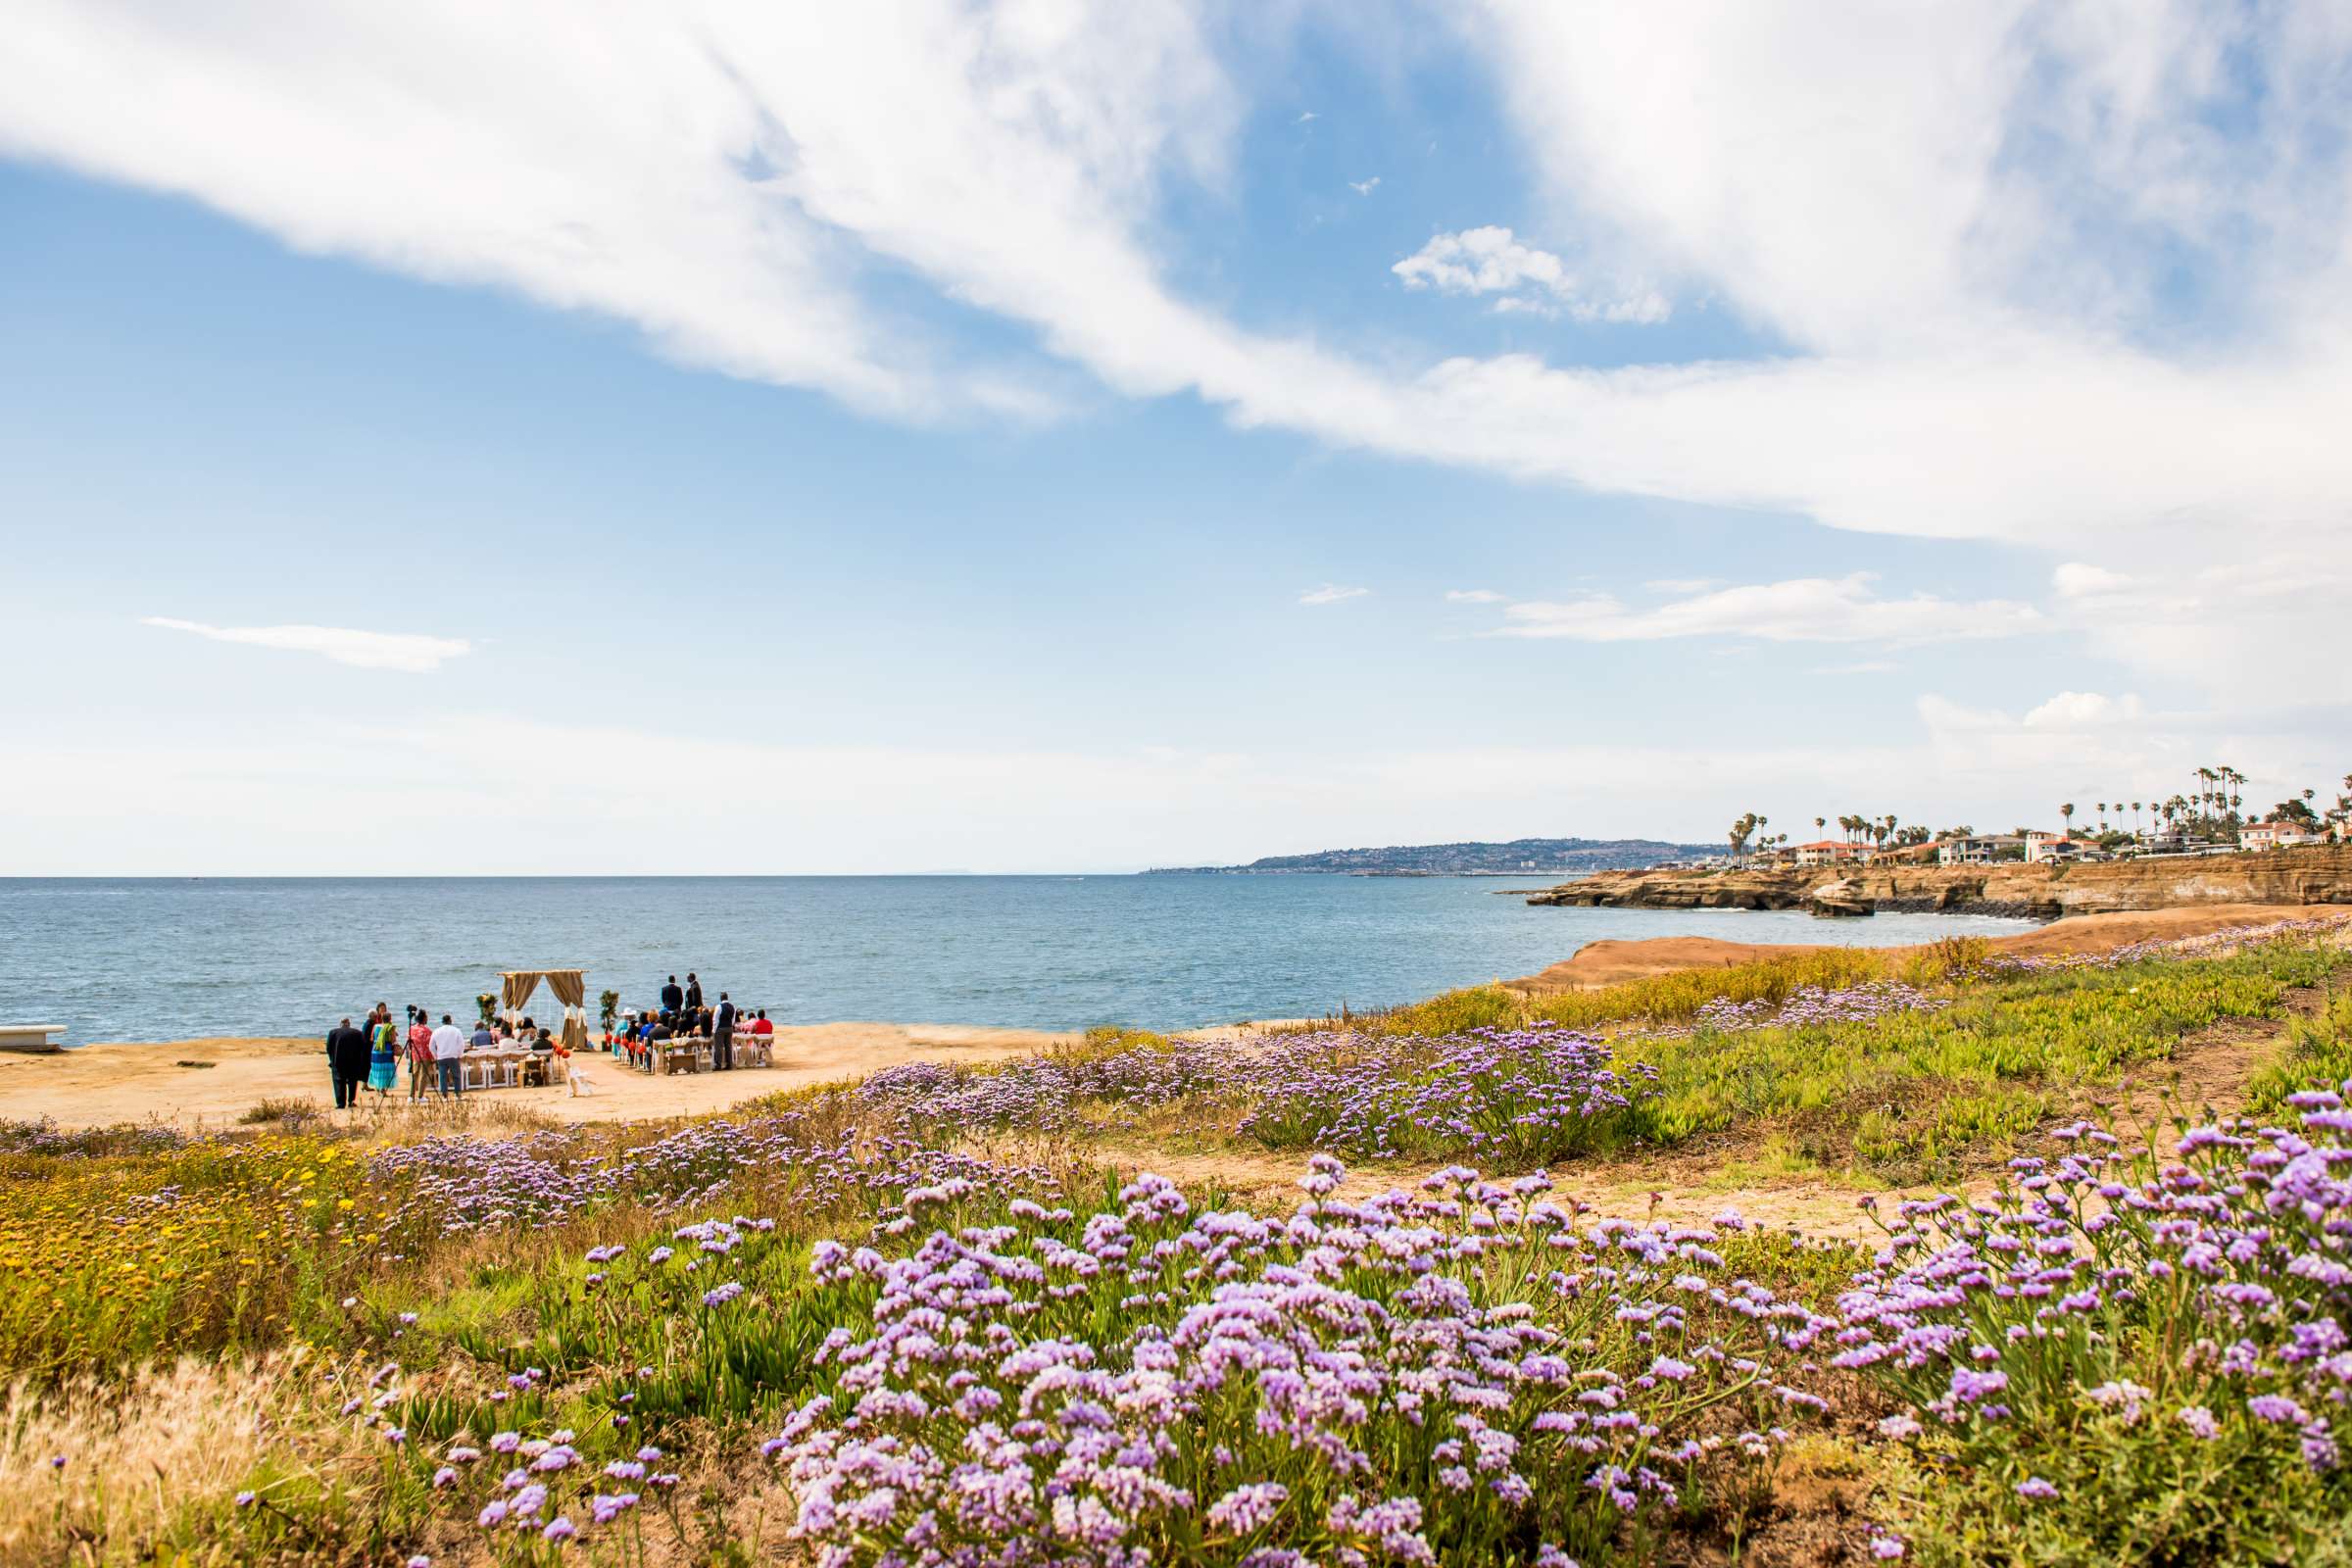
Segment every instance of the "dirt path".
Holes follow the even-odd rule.
[[[2329,906],[2215,905],[2137,912],[2107,913],[2068,917],[2029,932],[1987,940],[1992,950],[2025,957],[2105,953],[2142,940],[2189,937],[2248,926],[2301,919],[2352,920],[2352,912]],[[1534,975],[1503,982],[1507,988],[1526,994],[1593,989],[1690,968],[1727,967],[1759,959],[1819,952],[1814,945],[1746,944],[1706,937],[1672,937],[1629,941],[1608,939],[1592,942],[1572,956]],[[1917,950],[1892,948],[1874,951],[1895,954]]]

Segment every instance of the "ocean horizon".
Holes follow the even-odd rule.
[[[68,1044],[316,1034],[380,1001],[466,1016],[503,968],[582,967],[591,1003],[610,988],[628,1005],[651,1004],[667,974],[700,973],[707,991],[789,1024],[860,1020],[1068,1030],[1106,1024],[1171,1029],[1393,1005],[1464,985],[1535,972],[1594,941],[1703,934],[1729,940],[1879,946],[2029,929],[2032,922],[1981,916],[1891,914],[1833,922],[1796,912],[1536,908],[1497,893],[1497,876],[1031,874],[801,877],[355,877],[0,878],[0,1019],[63,1024]]]

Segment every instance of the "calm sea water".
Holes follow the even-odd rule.
[[[64,1023],[70,1043],[316,1033],[380,1000],[465,1015],[501,968],[584,967],[590,998],[611,987],[632,1004],[652,1002],[665,975],[697,970],[710,990],[792,1023],[856,1019],[1064,1028],[1115,1023],[1172,1028],[1407,1002],[1460,985],[1534,972],[1597,939],[1700,934],[1744,941],[1893,945],[1961,931],[1999,935],[2023,921],[1898,914],[1837,923],[1792,913],[1536,908],[1495,893],[1499,879],[1117,875],[1075,877],[54,880],[0,879],[0,1020]]]

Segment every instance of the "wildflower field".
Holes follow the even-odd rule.
[[[917,1064],[695,1122],[557,1127],[514,1112],[275,1118],[222,1135],[0,1127],[0,1563],[373,1564],[1306,1564],[2346,1562],[2352,1478],[2341,1451],[2352,1392],[2352,956],[2331,932],[2289,925],[2214,944],[2152,946],[2089,962],[1999,963],[1967,943],[1897,958],[1846,950],[1545,1000],[1484,989],[1236,1045],[1103,1030],[1080,1048],[973,1071]],[[1860,1244],[1747,1223],[1594,1212],[1566,1193],[1571,1176],[1652,1161],[1735,1161],[1765,1146],[1879,1221]],[[2232,1103],[2178,1105],[2145,1127],[2099,1114],[2122,1075],[2235,1041]],[[1152,1174],[1154,1148],[1288,1168],[1293,1194]]]

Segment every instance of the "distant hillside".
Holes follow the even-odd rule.
[[[1302,855],[1267,857],[1244,865],[1152,868],[1148,874],[1234,874],[1343,873],[1394,875],[1533,874],[1645,868],[1663,861],[1720,853],[1720,846],[1677,844],[1641,839],[1602,841],[1575,838],[1533,838],[1500,843],[1480,842],[1334,850]]]

